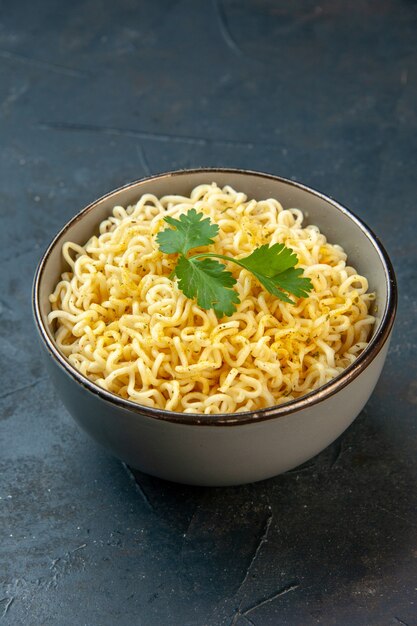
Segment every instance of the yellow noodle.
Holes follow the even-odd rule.
[[[352,363],[366,346],[375,318],[368,312],[375,295],[368,292],[368,280],[346,263],[346,254],[340,246],[331,244],[315,225],[302,226],[304,217],[299,209],[284,209],[276,199],[257,201],[227,186],[221,189],[215,183],[197,186],[188,197],[171,195],[159,198],[147,193],[133,206],[114,208],[111,216],[100,224],[99,231],[83,246],[68,242],[64,244],[62,254],[71,269],[63,274],[50,298],[49,322],[53,324],[57,346],[75,368],[104,389],[143,405],[176,411],[215,414],[258,409],[295,399],[326,383]],[[294,250],[305,273],[312,281],[314,288],[307,298],[297,299],[295,305],[282,302],[264,290],[251,273],[233,264],[227,264],[237,281],[235,286],[241,301],[234,315],[218,320],[213,310],[206,311],[187,298],[169,277],[177,256],[162,254],[155,240],[157,233],[167,226],[162,219],[168,215],[177,218],[191,208],[203,213],[219,226],[219,233],[209,250],[238,258],[249,255],[257,245],[283,243]]]

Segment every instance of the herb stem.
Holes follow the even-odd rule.
[[[193,255],[189,257],[188,256],[188,260],[192,260],[200,258],[205,258],[209,257],[213,258],[217,258],[232,262],[240,266],[245,269],[247,269],[247,267],[242,263],[238,260],[228,256],[220,254],[212,253],[198,253],[200,254]]]

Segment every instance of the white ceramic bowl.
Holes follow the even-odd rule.
[[[217,169],[203,169],[168,173],[141,180],[111,192],[88,206],[65,225],[46,250],[36,271],[33,294],[33,306],[36,323],[47,357],[48,369],[64,404],[79,424],[96,440],[116,456],[133,467],[153,475],[174,481],[202,485],[234,485],[265,479],[293,468],[320,452],[340,435],[351,423],[363,408],[376,384],[385,360],[396,310],[396,283],[392,265],[382,245],[366,225],[343,206],[320,193],[300,184],[270,175],[250,171]],[[277,198],[285,208],[296,207],[304,212],[308,223],[316,223],[331,242],[341,244],[348,255],[350,263],[369,279],[370,287],[377,295],[374,314],[378,318],[369,345],[353,364],[329,383],[297,400],[277,407],[242,413],[215,415],[187,414],[144,407],[105,391],[79,373],[57,349],[47,319],[50,307],[48,298],[65,267],[61,255],[62,244],[68,240],[84,244],[115,205],[126,206],[135,202],[143,193],[152,193],[159,197],[168,194],[188,195],[195,186],[215,181],[221,186],[227,184],[259,200],[271,197]]]

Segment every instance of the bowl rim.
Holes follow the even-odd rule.
[[[35,273],[32,294],[32,306],[35,322],[40,336],[47,350],[58,366],[77,383],[104,401],[142,416],[184,425],[223,426],[244,425],[286,416],[315,405],[329,398],[345,387],[361,374],[376,357],[390,336],[395,317],[397,305],[397,286],[395,274],[390,258],[380,240],[366,224],[350,210],[329,196],[296,181],[268,173],[238,168],[202,167],[198,168],[176,170],[145,177],[112,190],[90,203],[68,221],[58,232],[47,247],[40,260]],[[137,186],[139,194],[141,185],[154,180],[200,173],[249,175],[280,182],[297,188],[325,201],[356,223],[374,247],[382,263],[386,279],[387,289],[387,297],[378,330],[373,336],[364,351],[341,373],[324,385],[296,399],[283,404],[244,412],[215,414],[185,413],[156,408],[148,407],[123,398],[98,386],[73,367],[51,339],[43,322],[40,304],[40,289],[44,270],[51,252],[69,229],[97,206],[120,192]]]

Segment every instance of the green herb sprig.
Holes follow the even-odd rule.
[[[269,292],[284,302],[295,303],[287,296],[287,292],[297,297],[306,297],[312,288],[310,279],[302,276],[303,270],[294,266],[299,262],[296,254],[289,248],[282,244],[277,243],[270,246],[266,244],[256,248],[248,257],[237,259],[220,254],[207,252],[187,256],[191,249],[214,244],[213,238],[218,234],[219,227],[192,208],[178,219],[165,216],[164,221],[174,228],[166,228],[158,234],[156,240],[161,251],[168,254],[179,254],[178,261],[169,278],[178,277],[179,287],[189,299],[195,298],[199,306],[207,310],[213,308],[218,317],[232,315],[240,301],[237,293],[233,288],[236,280],[223,264],[213,259],[220,259],[235,263],[251,272],[265,288]]]

